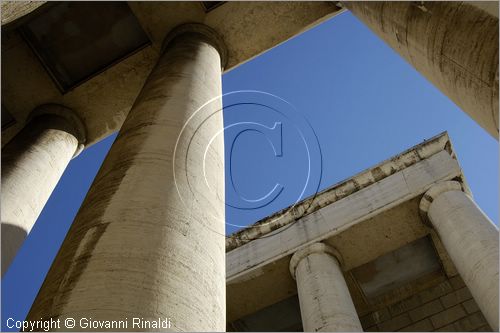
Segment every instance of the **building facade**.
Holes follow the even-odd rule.
[[[494,225],[475,204],[457,160],[448,136],[444,133],[331,187],[291,208],[275,214],[233,235],[226,243],[228,330],[237,331],[468,331],[498,329],[498,231]]]

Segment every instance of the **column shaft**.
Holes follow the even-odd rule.
[[[196,24],[192,31],[184,27],[171,36],[164,51],[137,98],[89,191],[32,307],[28,318],[68,317],[101,320],[128,320],[128,327],[119,330],[150,331],[163,331],[168,328],[143,327],[133,326],[132,317],[154,320],[169,318],[171,325],[169,330],[194,331],[225,331],[225,326],[224,175],[222,136],[211,144],[212,150],[205,159],[205,179],[217,183],[220,200],[208,200],[208,204],[202,205],[208,194],[200,192],[204,181],[202,165],[204,150],[214,132],[223,129],[220,100],[207,106],[213,112],[208,130],[203,126],[189,129],[193,135],[201,135],[201,139],[188,138],[177,142],[184,125],[197,109],[210,99],[221,95],[221,57],[206,29]],[[188,175],[188,182],[173,175],[191,173],[193,167],[195,174]],[[176,149],[182,152],[178,162],[173,160]],[[184,194],[188,190],[193,196],[180,197],[177,188]],[[188,145],[193,149],[189,152],[185,151]],[[200,164],[192,166],[190,160]]]
[[[295,275],[300,305],[303,328],[305,332],[310,332],[363,331],[337,259],[330,254],[323,251],[316,251],[315,249],[301,258],[297,259],[295,264],[292,258],[291,269],[295,268]],[[325,247],[324,243],[313,244],[313,247]]]
[[[498,331],[499,299],[499,235],[498,230],[488,218],[463,191],[451,190],[437,195],[429,206],[428,213],[429,219],[436,230],[443,244],[478,305],[492,328]]]
[[[421,1],[397,1],[393,2],[367,1],[347,1],[342,3],[358,18],[455,103],[473,119],[493,136],[498,139],[498,111],[498,16],[492,15],[493,11],[486,7],[469,2]]]
[[[65,118],[52,114],[43,114],[33,118],[2,150],[1,201],[2,265],[2,276],[3,276],[34,224],[71,159],[77,150],[79,140],[74,128]],[[45,107],[49,109],[54,108],[62,111],[63,107],[54,105]],[[66,112],[72,112],[68,108]]]

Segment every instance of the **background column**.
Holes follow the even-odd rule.
[[[499,298],[499,235],[497,228],[466,193],[462,192],[460,183],[453,181],[439,183],[430,188],[424,196],[420,204],[420,208],[424,218],[428,219],[437,232],[443,244],[461,276],[490,325],[493,329],[498,330]]]
[[[310,332],[363,331],[342,273],[338,259],[339,255],[334,249],[322,243],[315,243],[294,253],[290,262],[290,270],[292,275],[296,280],[304,332]]]
[[[2,149],[1,195],[2,275],[4,275],[34,224],[71,159],[76,154],[82,149],[85,142],[85,127],[78,117],[71,110],[59,105],[44,105],[34,110],[26,126]]]
[[[498,79],[498,1],[489,4],[457,1],[346,1],[341,3],[375,33],[481,126],[498,140],[498,114],[499,110]]]
[[[225,272],[223,126],[221,107],[221,65],[225,60],[223,43],[214,31],[204,25],[192,24],[178,27],[167,36],[163,52],[136,100],[91,187],[28,315],[29,319],[73,317],[78,322],[81,317],[97,320],[128,320],[129,326],[123,330],[142,331],[224,331],[226,327],[225,318]],[[171,327],[133,327],[132,317],[153,321],[169,319]],[[216,193],[206,190],[206,181]],[[202,120],[198,118],[200,109],[203,113]],[[82,330],[77,324],[74,330]]]

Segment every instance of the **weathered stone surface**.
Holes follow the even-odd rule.
[[[340,12],[333,2],[323,1],[289,2],[285,1],[267,2],[227,2],[206,14],[199,1],[129,1],[128,5],[151,40],[152,45],[141,50],[88,80],[69,92],[63,94],[59,91],[48,73],[17,30],[2,31],[2,102],[9,110],[18,123],[2,131],[2,144],[8,142],[19,130],[31,110],[38,105],[46,103],[59,103],[76,110],[85,122],[88,129],[88,144],[92,145],[112,133],[120,129],[133,103],[158,59],[162,43],[167,33],[176,26],[185,23],[198,22],[210,26],[222,36],[227,46],[229,57],[225,70],[229,70],[249,60]]]
[[[455,160],[444,150],[426,160],[411,166],[376,183],[350,195],[300,219],[296,223],[282,231],[278,229],[275,236],[257,239],[228,252],[227,278],[229,282],[235,281],[267,264],[296,251],[300,247],[332,236],[346,230],[363,221],[403,202],[421,194],[438,179],[451,179],[460,175],[460,168]],[[359,259],[376,256],[377,251],[383,249],[372,249],[364,251],[357,247],[357,255]],[[411,232],[416,240],[416,235],[425,236],[425,230],[409,230],[402,227],[396,233]],[[346,254],[346,267],[354,267],[363,263],[359,261],[353,262]],[[392,228],[398,228],[396,222],[388,222]],[[374,230],[367,236],[371,237],[378,232]],[[328,218],[335,215],[335,219]]]
[[[425,2],[405,1],[383,2],[361,1],[347,1],[342,3],[382,39],[488,132],[497,139],[499,134],[498,121],[499,108],[498,79],[498,16],[492,15],[492,8],[484,3],[477,5],[471,2],[447,1]],[[498,2],[495,9],[498,13]]]
[[[363,331],[355,309],[340,267],[339,260],[333,255],[338,255],[335,250],[321,243],[315,243],[296,252],[290,261],[290,269],[297,282],[297,286],[303,327],[305,332],[328,332]]]
[[[223,331],[225,327],[224,184],[223,137],[213,135],[223,128],[221,100],[217,99],[203,108],[206,122],[199,127],[187,122],[207,101],[221,95],[221,63],[214,36],[196,26],[196,33],[184,33],[173,38],[150,75],[100,169],[28,315],[30,319],[71,317],[77,319],[84,317],[99,320],[122,320],[133,317],[155,320],[159,318],[170,318],[173,331]],[[212,195],[206,191],[204,175],[216,193]],[[128,330],[144,330],[129,325]],[[204,161],[205,147],[211,142]]]
[[[353,274],[353,269],[377,259],[429,234],[431,229],[423,224],[419,208],[422,195],[437,182],[454,179],[461,180],[463,176],[447,134],[441,134],[325,190],[314,197],[302,201],[292,210],[286,210],[263,220],[232,236],[225,246],[233,249],[227,252],[227,264],[228,322],[253,314],[288,298],[297,293],[296,286],[288,270],[289,259],[297,250],[320,241],[337,249],[342,255],[345,278],[358,313],[365,322],[372,320],[363,316],[377,310],[371,307],[371,301],[388,306],[422,292],[422,296],[414,303],[391,307],[391,313],[377,318],[380,323],[454,291],[442,271],[425,276],[417,277],[413,284],[402,287],[392,292],[367,300]],[[385,175],[375,180],[372,172],[375,167]],[[446,252],[444,248],[435,252],[441,262]],[[446,284],[434,292],[433,288],[445,280]],[[246,241],[237,242],[239,236]],[[275,225],[271,222],[276,220],[280,222]],[[464,180],[463,187],[468,188]],[[257,239],[249,241],[255,235]]]
[[[304,200],[300,202],[291,210],[287,208],[261,220],[246,228],[231,235],[226,241],[226,251],[228,252],[242,245],[271,233],[279,228],[295,222],[297,218],[304,217],[315,212],[328,205],[332,204],[388,177],[436,154],[451,147],[448,134],[440,134],[412,148],[407,150],[388,160],[382,162],[373,167],[362,172],[346,180],[342,181],[319,193],[315,196]],[[450,149],[449,154],[454,155]],[[378,174],[376,179],[373,175]],[[377,170],[376,174],[373,170]]]
[[[461,305],[457,305],[437,314],[431,317],[430,319],[432,323],[435,328],[440,328],[461,318],[465,316],[466,314],[462,306]]]
[[[85,142],[85,129],[72,110],[56,105],[46,105],[39,108],[32,113],[33,118],[17,136],[2,149],[1,221],[2,235],[2,276],[3,276],[34,224],[71,159],[77,151],[79,146]]]
[[[47,2],[45,1],[2,1],[1,6],[1,26],[11,23],[20,18],[32,12]]]
[[[441,271],[442,283],[435,279],[428,280],[428,287],[421,281],[412,281],[411,285],[416,284],[424,289],[419,291],[414,289],[411,297],[396,303],[385,304],[386,301],[391,302],[391,295],[394,302],[394,293],[390,292],[380,299],[371,299],[370,305],[373,310],[368,314],[361,318],[364,331],[386,331],[391,328],[408,325],[395,330],[400,331],[443,331],[447,332],[454,331],[462,332],[483,329],[487,331],[492,331],[481,312],[470,295],[467,288],[463,285],[457,289],[452,288],[460,278],[459,274],[449,279]],[[391,316],[384,315],[380,321],[365,320],[380,313],[387,313],[387,309],[398,309],[397,313]],[[444,307],[443,300],[450,299],[456,299],[459,290],[460,300],[469,299],[452,305],[445,301],[449,308]]]
[[[460,185],[456,182],[439,183],[430,189],[424,196],[421,203],[421,207],[436,230],[443,244],[453,261],[457,269],[485,317],[492,328],[498,329],[498,321],[499,255],[498,251],[499,245],[499,236],[498,229],[476,205],[470,196],[460,190]],[[464,295],[451,296],[443,301],[444,306],[463,301],[466,297],[468,291],[464,290]]]

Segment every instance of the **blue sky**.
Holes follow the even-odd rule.
[[[226,149],[234,141],[234,149],[231,158],[232,178],[238,193],[247,198],[257,198],[267,194],[277,183],[283,187],[282,193],[268,205],[261,208],[244,210],[226,207],[226,222],[242,226],[252,223],[296,201],[304,187],[308,172],[307,149],[299,133],[306,132],[307,143],[312,146],[311,132],[317,138],[322,159],[321,180],[319,184],[306,186],[305,195],[313,194],[315,187],[323,189],[446,130],[449,134],[476,201],[489,217],[498,225],[498,143],[408,64],[349,13],[344,13],[279,46],[224,75],[223,80],[223,93],[241,90],[257,90],[278,96],[284,100],[296,118],[285,117],[258,105],[238,105],[224,110],[225,126],[238,122],[255,122],[270,128],[280,122],[283,135],[281,156],[276,156],[267,138],[257,131],[247,131],[237,137],[226,135]],[[2,281],[2,330],[6,332],[5,320],[10,317],[24,319],[51,263],[91,183],[116,135],[111,136],[86,150],[70,164],[17,257]],[[234,200],[235,193],[228,191],[228,153],[226,150],[226,182],[227,200]],[[317,169],[312,168],[312,181],[320,179]],[[238,227],[227,227],[227,232],[235,231]],[[262,97],[267,103],[270,97]],[[232,102],[224,100],[226,106]],[[313,164],[319,161],[314,157]]]

